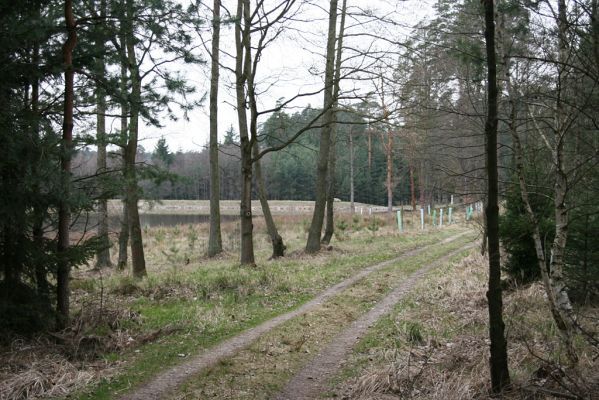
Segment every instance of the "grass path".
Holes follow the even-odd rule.
[[[419,269],[402,282],[390,293],[368,312],[356,320],[347,328],[340,333],[314,358],[299,372],[291,380],[277,396],[278,400],[316,399],[328,391],[330,379],[338,372],[347,356],[353,347],[372,325],[380,318],[391,311],[396,304],[413,288],[414,284],[424,277],[429,272],[455,256],[473,247],[472,243],[454,251]]]
[[[219,344],[212,348],[208,349],[184,363],[169,369],[160,374],[123,397],[121,399],[159,399],[164,398],[181,386],[191,377],[248,347],[261,336],[287,321],[295,318],[320,305],[327,300],[343,291],[352,285],[373,273],[407,258],[421,254],[440,245],[449,243],[458,239],[469,232],[465,231],[432,245],[424,246],[407,252],[396,258],[370,266],[349,278],[329,288],[311,300],[293,311],[280,315]]]

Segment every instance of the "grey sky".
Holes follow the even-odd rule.
[[[271,108],[279,98],[289,98],[299,93],[319,89],[322,85],[322,78],[320,72],[324,67],[323,55],[326,39],[328,0],[313,0],[311,4],[303,9],[292,29],[280,37],[268,47],[259,64],[258,89],[264,92],[260,97],[259,108]],[[348,9],[355,11],[359,8],[372,10],[375,15],[384,15],[400,24],[384,26],[371,22],[366,25],[358,25],[358,21],[350,16],[347,22],[348,34],[365,32],[380,35],[392,41],[402,40],[410,31],[409,27],[432,15],[432,6],[435,0],[409,0],[401,1],[379,0],[348,0]],[[208,138],[208,105],[206,100],[203,106],[191,111],[189,122],[181,118],[177,121],[164,120],[164,128],[142,127],[140,144],[147,150],[153,149],[158,139],[164,136],[172,150],[182,149],[199,151],[206,145]],[[233,78],[232,73],[221,69],[221,81],[219,97],[219,138],[223,137],[226,130],[232,125],[237,132],[237,123],[232,86]],[[199,94],[207,93],[209,86],[209,63],[203,66],[195,65],[176,66],[186,75],[189,82],[196,86]],[[376,41],[363,37],[346,39],[346,43],[353,47],[376,48],[381,52],[392,46],[386,41]],[[233,29],[226,28],[221,30],[221,43],[225,52],[233,56]],[[298,109],[308,104],[321,105],[323,95],[318,95],[299,99],[294,104]],[[234,58],[221,54],[221,61],[225,66],[233,67]],[[366,90],[364,83],[346,82],[345,88],[355,87],[360,90]],[[223,0],[224,6],[231,10],[235,9],[231,0]],[[210,41],[210,33],[207,29],[203,36],[204,41]],[[204,52],[203,57],[208,60],[208,54]]]

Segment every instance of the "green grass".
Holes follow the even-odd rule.
[[[460,227],[417,234],[381,236],[367,243],[360,237],[350,238],[336,245],[335,250],[314,256],[297,255],[275,261],[261,262],[257,268],[240,267],[234,260],[234,256],[211,260],[204,259],[174,268],[150,268],[150,278],[140,282],[118,274],[104,277],[100,285],[97,279],[79,279],[76,284],[79,299],[99,296],[101,292],[118,307],[131,309],[140,315],[140,323],[123,322],[122,327],[130,330],[132,335],[139,337],[165,327],[176,329],[173,333],[146,344],[135,346],[125,352],[105,354],[105,361],[119,365],[118,373],[110,379],[106,379],[78,397],[86,399],[108,399],[133,387],[166,368],[180,363],[184,357],[188,357],[275,316],[297,307],[326,288],[354,274],[366,266],[397,256],[399,252],[422,245],[435,243],[458,232]],[[162,241],[172,247],[174,233],[164,228],[158,228],[159,235],[166,237]],[[152,262],[159,258],[161,249],[158,245],[149,247],[155,252],[147,257]],[[268,248],[257,251],[258,255],[265,258]],[[177,234],[186,235],[185,228]]]
[[[190,379],[177,396],[183,395],[193,398],[207,397],[221,399],[266,399],[274,395],[302,364],[309,358],[309,354],[315,354],[337,334],[386,295],[402,280],[421,267],[471,241],[470,235],[448,244],[443,245],[417,256],[413,256],[388,266],[368,276],[304,315],[284,323],[259,339],[256,343],[219,366],[209,369]]]

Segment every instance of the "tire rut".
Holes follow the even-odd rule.
[[[129,393],[118,398],[124,400],[153,400],[162,399],[182,385],[188,378],[208,368],[246,348],[262,335],[270,331],[283,323],[303,314],[324,302],[370,274],[385,267],[421,253],[440,244],[447,244],[471,232],[465,231],[436,243],[410,250],[395,258],[367,267],[356,274],[330,287],[299,307],[289,312],[277,316],[222,342],[216,346],[206,349],[186,362],[173,367],[158,374]]]
[[[372,325],[384,315],[388,314],[399,301],[413,288],[414,284],[450,258],[474,246],[472,243],[451,252],[416,271],[400,284],[388,295],[374,306],[371,310],[356,320],[346,329],[333,338],[327,346],[287,383],[284,389],[276,396],[276,400],[305,400],[318,398],[329,390],[329,381],[340,369],[353,347]]]

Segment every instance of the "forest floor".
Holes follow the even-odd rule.
[[[334,246],[312,257],[303,253],[307,224],[305,216],[277,216],[289,253],[284,259],[268,260],[270,249],[263,225],[256,220],[257,268],[237,266],[238,228],[234,222],[224,224],[226,253],[216,259],[206,259],[200,245],[208,231],[200,225],[148,228],[144,235],[149,277],[138,283],[126,273],[112,270],[95,272],[83,267],[73,274],[74,323],[68,331],[31,339],[15,339],[0,355],[0,399],[36,398],[139,399],[263,399],[352,398],[443,399],[488,398],[486,337],[485,260],[470,249],[478,236],[473,226],[455,225],[423,231],[413,229],[412,221],[406,221],[406,232],[399,234],[394,218],[339,216]],[[516,389],[511,398],[546,398],[550,390],[564,395],[565,387],[592,393],[598,354],[582,340],[577,340],[581,362],[577,368],[563,367],[563,357],[538,284],[508,291],[505,302],[511,366]],[[585,307],[586,325],[597,330],[598,309]]]

